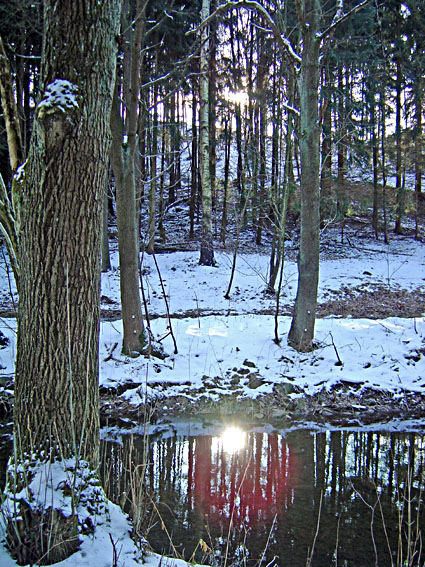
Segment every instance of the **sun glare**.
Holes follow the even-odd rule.
[[[223,432],[217,439],[219,448],[220,446],[224,452],[229,454],[233,454],[243,449],[246,445],[247,436],[246,432],[239,428],[234,426],[226,428]]]
[[[242,107],[247,106],[249,101],[249,98],[247,92],[243,91],[238,91],[234,92],[228,89],[225,89],[224,96],[225,99],[231,102],[236,105],[240,105]]]

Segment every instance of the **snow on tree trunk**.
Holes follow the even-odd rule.
[[[71,458],[85,460],[93,470],[98,466],[99,453],[98,364],[100,256],[100,244],[103,197],[107,173],[109,146],[109,118],[115,71],[116,41],[120,4],[90,0],[78,4],[46,0],[44,4],[44,49],[40,88],[41,96],[35,111],[34,130],[22,184],[22,220],[19,244],[19,261],[20,265],[18,329],[15,392],[15,466],[26,461],[49,462]],[[76,521],[70,523],[51,511],[57,525],[50,544],[55,545],[76,530]],[[37,520],[37,512],[27,501],[17,528],[31,530],[31,522]],[[72,550],[57,544],[55,551],[66,555]],[[50,523],[47,513],[44,530],[49,530]],[[24,475],[23,482],[32,480]]]

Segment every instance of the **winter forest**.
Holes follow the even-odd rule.
[[[0,566],[45,565],[108,567],[209,565],[219,567],[423,566],[425,461],[425,219],[423,130],[425,66],[425,0],[0,0]]]

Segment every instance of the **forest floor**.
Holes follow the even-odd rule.
[[[153,421],[196,415],[244,415],[247,420],[264,423],[276,420],[315,421],[335,424],[363,424],[395,418],[413,419],[425,416],[425,245],[422,238],[415,240],[412,221],[407,220],[403,236],[390,233],[389,245],[374,237],[368,216],[357,210],[343,223],[335,223],[324,228],[321,235],[321,263],[315,349],[310,353],[298,353],[285,344],[296,292],[298,228],[295,219],[290,219],[285,247],[285,265],[278,321],[279,345],[274,342],[275,330],[276,295],[268,292],[270,236],[265,230],[262,246],[254,245],[254,231],[242,230],[234,280],[229,299],[224,298],[229,282],[235,244],[230,237],[226,247],[216,244],[216,267],[198,266],[198,241],[187,239],[186,203],[180,202],[168,210],[166,221],[167,242],[158,242],[156,257],[141,254],[143,281],[151,337],[161,342],[168,356],[162,360],[152,357],[127,358],[120,353],[121,335],[118,256],[115,231],[111,232],[111,270],[102,276],[100,359],[101,414],[103,423],[128,425],[147,417]],[[0,328],[7,340],[0,353],[1,375],[5,412],[12,401],[16,324],[14,316],[17,295],[4,262],[0,267]]]
[[[279,311],[276,319],[276,295],[267,291],[270,266],[270,235],[265,231],[262,245],[257,247],[253,230],[242,230],[234,280],[229,299],[224,297],[228,288],[235,244],[230,235],[226,247],[216,244],[216,267],[199,266],[198,240],[187,239],[187,205],[180,202],[168,210],[166,221],[167,242],[158,242],[156,257],[141,254],[141,262],[150,336],[167,352],[166,358],[126,357],[121,352],[122,329],[116,230],[111,230],[111,270],[102,274],[100,346],[100,378],[102,437],[113,435],[117,427],[137,431],[147,420],[159,427],[197,420],[208,423],[218,420],[268,426],[348,427],[357,429],[369,424],[394,430],[423,430],[425,411],[425,248],[422,219],[420,238],[415,241],[412,221],[406,220],[404,235],[390,234],[389,244],[373,236],[368,215],[355,210],[344,223],[334,223],[322,229],[319,292],[314,351],[300,354],[286,344],[297,285],[297,247],[299,236],[296,218],[290,219],[285,247],[285,265]],[[13,383],[16,348],[16,290],[3,255],[0,267],[0,414],[9,415],[13,404]],[[121,557],[129,557],[135,549],[128,535],[128,524],[111,504],[110,511],[116,526],[113,540],[107,523],[94,543],[90,538],[81,546],[78,565],[90,565],[111,554],[110,540],[119,542]],[[17,565],[0,545],[0,564],[12,567]],[[147,564],[153,567],[163,564],[162,558],[148,553]],[[185,562],[167,559],[167,563],[182,567]],[[75,565],[77,560],[72,555],[63,565]],[[274,341],[277,320],[279,344]],[[234,225],[228,233],[235,234]]]

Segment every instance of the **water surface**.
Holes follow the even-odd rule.
[[[143,529],[155,551],[219,565],[255,565],[304,566],[310,556],[312,566],[334,565],[360,567],[395,565],[415,554],[415,564],[422,564],[417,530],[423,530],[425,518],[419,505],[425,481],[425,438],[421,432],[388,432],[381,430],[352,430],[328,431],[255,429],[247,430],[234,424],[196,431],[196,425],[186,424],[182,427],[165,429],[146,437],[122,435],[119,442],[110,441],[103,444],[104,460],[103,468],[112,499],[125,502],[124,492],[130,494],[131,469],[140,464],[137,473],[146,469],[145,486],[152,499],[142,498]]]

